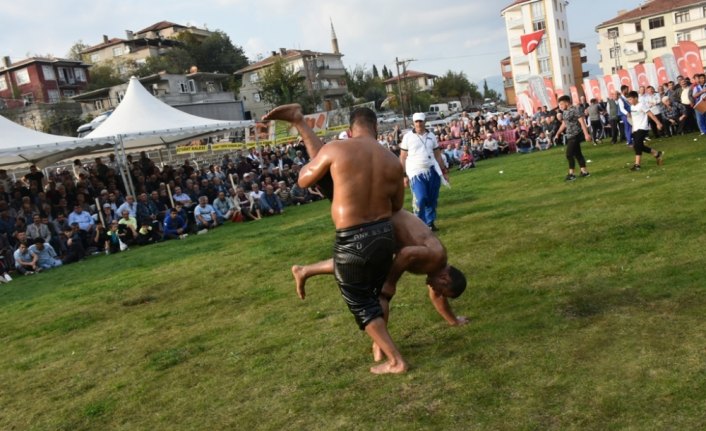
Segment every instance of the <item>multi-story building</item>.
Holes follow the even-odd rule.
[[[682,0],[651,0],[632,10],[618,12],[617,17],[595,26],[599,36],[598,49],[601,55],[600,66],[604,74],[613,74],[619,69],[633,67],[638,64],[652,61],[663,54],[672,53],[671,47],[684,40],[691,40],[699,46],[702,59],[706,59],[706,1]]]
[[[246,119],[259,119],[274,107],[263,99],[259,82],[263,72],[280,58],[284,60],[287,67],[296,72],[303,78],[307,90],[310,95],[316,95],[320,96],[322,103],[317,107],[319,111],[328,111],[342,107],[341,100],[348,92],[345,77],[346,71],[342,61],[343,54],[339,52],[338,43],[332,23],[331,28],[331,36],[332,52],[328,53],[305,50],[289,50],[281,47],[279,51],[273,51],[269,57],[265,58],[235,72],[235,75],[242,75],[242,83],[239,93],[239,97],[243,102],[246,112]]]
[[[230,78],[230,74],[199,72],[195,72],[184,75],[159,73],[138,79],[145,88],[164,103],[191,114],[207,118],[231,121],[244,120],[244,111],[242,102],[236,100],[233,92],[224,90],[224,84]],[[84,115],[94,117],[117,106],[124,97],[128,84],[127,83],[83,93],[73,99],[82,105]]]
[[[512,77],[514,93],[518,94],[528,90],[527,78],[531,75],[537,75],[551,79],[554,87],[568,94],[571,86],[577,82],[577,78],[572,60],[572,48],[569,39],[569,31],[566,10],[568,2],[561,0],[516,0],[500,12],[504,18],[510,54],[510,67],[512,71]],[[544,29],[544,35],[536,50],[528,55],[523,54],[520,36]]]
[[[178,24],[167,21],[162,21],[136,32],[126,30],[126,38],[110,38],[104,34],[102,43],[87,48],[81,51],[82,60],[92,65],[107,64],[112,64],[121,75],[127,74],[132,68],[144,64],[147,58],[162,55],[172,47],[181,45],[177,37],[183,33],[189,33],[201,41],[214,33],[207,30]]]
[[[0,66],[0,104],[8,108],[12,108],[37,104],[54,104],[81,93],[86,87],[88,83],[88,65],[79,61],[56,58],[50,58],[34,57],[12,63],[9,57],[4,57],[3,62]]]
[[[406,88],[415,88],[419,91],[431,91],[434,85],[434,81],[437,77],[436,75],[412,70],[407,70],[398,76],[393,77],[384,81],[385,89],[388,94],[398,94],[398,84]]]

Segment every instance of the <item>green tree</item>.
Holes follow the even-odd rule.
[[[357,65],[351,70],[346,71],[345,77],[348,89],[354,98],[362,98],[368,102],[373,101],[378,110],[387,96],[383,82],[379,76],[375,76],[376,69],[374,65],[372,71],[367,71],[362,65]]]
[[[225,73],[230,74],[248,65],[248,59],[244,53],[243,49],[234,45],[227,34],[219,30],[200,43],[195,43],[191,42],[186,44],[186,48],[191,54],[196,65],[200,71]]]
[[[79,40],[73,44],[65,56],[69,59],[80,61],[83,61],[83,57],[81,54],[81,52],[90,47],[81,40]]]
[[[143,65],[138,66],[133,73],[137,76],[142,77],[154,74],[163,71],[173,74],[182,74],[187,73],[191,66],[195,64],[194,58],[187,48],[183,47],[173,47],[160,56],[148,57]]]
[[[502,96],[496,91],[488,87],[487,80],[484,80],[483,93],[483,98],[488,98],[495,101],[502,100]]]
[[[275,106],[303,101],[305,94],[306,96],[305,78],[292,68],[287,65],[286,61],[282,57],[277,57],[271,66],[267,67],[263,72],[258,83],[262,97],[268,103]],[[310,102],[308,108],[304,111],[311,111]]]
[[[121,84],[125,82],[124,78],[120,76],[112,63],[107,63],[93,66],[89,69],[89,82],[87,86],[87,91],[89,91]]]
[[[477,86],[469,81],[463,72],[455,73],[449,70],[445,75],[435,80],[434,85],[433,94],[443,99],[457,99],[466,96],[476,99],[480,98],[480,94],[478,91]]]
[[[378,70],[376,66],[374,65],[373,64],[372,70],[372,74],[373,78],[380,78]]]

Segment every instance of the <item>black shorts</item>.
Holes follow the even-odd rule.
[[[379,317],[383,317],[383,311],[378,298],[393,261],[394,245],[394,234],[390,221],[386,219],[335,231],[336,239],[333,252],[334,266],[334,274],[343,298],[361,330],[371,321]]]

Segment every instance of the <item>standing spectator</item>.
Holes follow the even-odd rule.
[[[606,110],[608,118],[608,123],[610,127],[611,135],[611,144],[616,144],[620,135],[620,130],[619,125],[620,119],[619,115],[620,113],[617,101],[619,98],[619,93],[616,91],[611,94],[611,97],[608,98],[606,105]]]
[[[663,122],[661,98],[659,94],[655,92],[654,87],[648,86],[644,97],[650,110],[656,118]],[[649,121],[654,137],[658,138],[662,135],[663,131],[660,131],[657,127],[657,123],[650,118]]]
[[[597,99],[593,98],[590,100],[590,104],[586,110],[590,124],[592,136],[594,144],[601,143],[602,131],[603,125],[601,120],[601,116],[603,111]]]
[[[58,257],[56,252],[49,243],[45,243],[42,238],[36,238],[33,245],[28,249],[31,254],[37,257],[37,266],[43,270],[47,270],[53,268],[61,266],[63,262]]]
[[[618,100],[618,104],[620,115],[621,121],[623,122],[626,141],[628,146],[633,146],[631,119],[629,122],[630,112],[630,105],[626,97],[629,91],[629,87],[626,85],[621,85],[621,95]]]
[[[706,75],[702,74],[699,74],[697,83],[693,86],[692,91],[692,95],[694,107],[700,102],[705,99],[706,93]],[[706,135],[706,112],[702,113],[695,109],[694,113],[698,127],[700,131],[701,136]]]
[[[566,150],[566,156],[569,166],[569,170],[565,180],[570,181],[577,179],[574,173],[575,169],[575,162],[578,161],[582,177],[588,177],[590,175],[586,168],[586,162],[581,150],[581,132],[583,132],[583,136],[587,141],[591,142],[591,136],[588,131],[585,119],[578,106],[574,107],[570,107],[571,97],[567,95],[563,95],[558,99],[559,108],[562,112],[563,123],[559,129],[556,137],[565,130],[567,139]]]
[[[401,152],[400,159],[406,174],[404,180],[405,186],[409,186],[412,190],[415,214],[433,231],[438,231],[435,222],[437,215],[436,211],[442,175],[448,182],[447,171],[441,158],[441,152],[434,134],[427,131],[425,127],[425,116],[422,112],[413,114],[414,130],[405,134],[400,145]]]

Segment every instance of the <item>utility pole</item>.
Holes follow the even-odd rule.
[[[402,109],[403,121],[404,128],[407,128],[407,124],[403,94],[408,92],[406,91],[403,93],[402,89],[400,71],[400,64],[403,68],[403,73],[406,81],[406,71],[407,65],[411,62],[416,60],[414,59],[400,60],[396,57],[395,61],[396,65],[398,81],[398,91],[400,99],[400,105]],[[410,102],[410,111],[411,109],[411,100]]]

